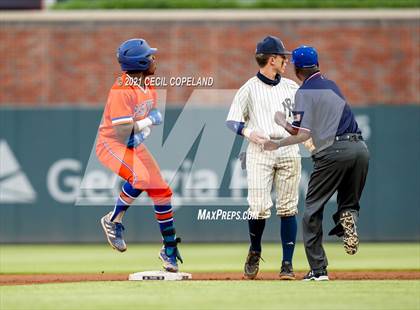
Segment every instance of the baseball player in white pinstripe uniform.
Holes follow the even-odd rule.
[[[274,184],[276,194],[275,205],[277,214],[281,219],[280,232],[283,250],[283,255],[280,279],[295,279],[292,264],[292,259],[296,240],[297,226],[296,218],[298,199],[298,190],[301,172],[301,166],[299,148],[295,145],[274,151],[264,151],[262,145],[271,138],[283,138],[290,135],[283,128],[274,122],[274,113],[282,110],[291,122],[295,94],[299,86],[293,81],[280,76],[285,70],[288,60],[286,56],[292,54],[285,50],[283,43],[276,37],[270,35],[257,44],[256,53],[256,60],[260,68],[256,76],[249,79],[238,91],[231,106],[227,119],[227,126],[236,133],[245,136],[249,142],[246,154],[246,164],[248,187],[248,196],[249,210],[257,217],[248,221],[251,244],[244,268],[244,276],[252,280],[257,276],[261,254],[261,240],[266,220],[271,214],[270,209],[273,204],[271,193]]]

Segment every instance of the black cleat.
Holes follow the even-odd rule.
[[[294,280],[296,279],[295,275],[293,271],[293,267],[291,262],[287,261],[283,261],[282,264],[280,274],[279,273],[280,280]]]
[[[261,257],[261,252],[251,251],[249,251],[248,256],[247,256],[244,268],[244,276],[248,279],[255,279],[258,273],[259,269],[259,264]]]
[[[322,269],[317,269],[309,271],[305,276],[304,275],[303,281],[327,281],[329,280],[327,270],[326,268],[320,268]]]
[[[349,211],[343,211],[340,217],[340,222],[343,228],[344,232],[343,238],[344,248],[347,254],[352,255],[356,254],[358,250],[359,242],[359,238],[357,233],[356,220],[356,213]]]

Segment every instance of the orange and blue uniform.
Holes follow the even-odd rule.
[[[108,97],[98,135],[96,149],[97,157],[102,164],[126,180],[116,201],[114,210],[101,218],[101,223],[109,244],[120,252],[124,252],[127,248],[123,236],[122,218],[133,201],[145,190],[154,203],[154,211],[162,236],[163,246],[158,256],[162,260],[165,271],[178,272],[177,260],[182,261],[177,246],[180,239],[176,238],[171,201],[172,191],[161,175],[160,168],[153,157],[142,142],[150,131],[149,126],[162,124],[162,116],[156,108],[157,103],[156,92],[154,88],[149,86],[141,87],[127,73],[123,73],[113,86]],[[153,75],[156,68],[154,55],[158,49],[151,48],[145,40],[135,38],[123,42],[118,49],[117,58],[123,72],[144,72],[142,76]],[[122,126],[125,124],[133,127],[131,134],[126,141],[121,141],[121,137],[117,136],[116,126]],[[140,128],[144,125],[148,126],[134,134],[134,127]]]
[[[157,103],[156,90],[151,86],[141,88],[137,85],[131,85],[128,81],[127,75],[123,74],[115,83],[110,91],[99,130],[96,148],[96,153],[101,163],[108,168],[130,183],[134,189],[146,191],[155,204],[161,205],[170,203],[170,199],[172,195],[171,190],[161,174],[159,166],[144,144],[134,147],[129,147],[117,138],[114,126],[125,124],[131,124],[147,117],[150,111],[156,107]]]

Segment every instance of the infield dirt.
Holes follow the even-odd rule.
[[[128,280],[128,274],[117,273],[99,274],[6,274],[0,275],[0,285],[13,285],[36,284],[54,283],[75,282],[98,281],[124,281]],[[341,271],[329,272],[329,276],[330,280],[415,280],[420,279],[420,271],[416,270],[406,270],[404,271]],[[210,280],[218,281],[227,280],[243,280],[243,274],[238,272],[217,272],[209,273],[197,272],[192,274],[193,279],[187,281],[194,281],[199,280],[203,281]],[[256,280],[280,280],[277,272],[260,272]],[[297,272],[296,276],[298,280],[303,278],[305,272]]]

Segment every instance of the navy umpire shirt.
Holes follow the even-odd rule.
[[[329,146],[334,142],[336,136],[340,136],[349,133],[361,133],[356,122],[354,115],[337,85],[332,81],[322,76],[320,72],[316,72],[306,79],[296,93],[295,98],[295,107],[293,112],[294,118],[293,127],[310,131],[316,148],[315,152],[319,152]]]

